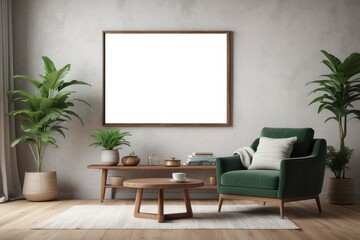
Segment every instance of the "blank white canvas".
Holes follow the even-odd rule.
[[[176,33],[105,33],[105,124],[223,124],[227,123],[228,76],[227,71],[227,33],[194,33],[190,34]]]

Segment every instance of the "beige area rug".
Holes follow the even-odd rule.
[[[62,213],[41,223],[36,225],[31,229],[300,229],[293,222],[288,219],[281,219],[279,215],[277,207],[254,205],[223,205],[222,210],[219,214],[216,205],[192,205],[194,217],[193,218],[173,220],[163,223],[159,223],[155,220],[149,219],[134,218],[133,213],[134,207],[131,205],[77,205],[68,209]],[[165,205],[164,210],[165,214],[169,213],[184,212],[186,207],[178,205]],[[140,207],[142,212],[149,212],[156,213],[157,209],[157,205],[144,205]]]

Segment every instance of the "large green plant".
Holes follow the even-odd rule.
[[[128,132],[122,132],[118,129],[106,129],[102,130],[97,130],[91,135],[90,136],[94,138],[96,142],[95,142],[89,145],[97,147],[100,146],[107,150],[114,150],[116,146],[117,147],[123,145],[125,145],[130,146],[130,142],[126,140],[125,139],[126,136],[130,136],[132,135]]]
[[[65,137],[64,129],[68,129],[62,125],[74,117],[80,120],[81,124],[84,125],[81,117],[71,109],[75,106],[75,101],[79,101],[90,106],[86,101],[79,99],[70,99],[70,96],[76,91],[65,91],[66,88],[73,85],[90,85],[82,81],[75,80],[65,81],[65,77],[69,71],[71,66],[69,63],[60,69],[56,69],[55,65],[47,56],[42,57],[45,68],[45,75],[40,75],[40,79],[34,79],[25,75],[15,75],[13,79],[19,79],[24,80],[32,84],[35,88],[35,93],[30,92],[23,90],[15,90],[10,92],[13,101],[17,102],[21,102],[21,108],[8,113],[13,116],[22,116],[20,123],[23,134],[13,140],[11,146],[13,147],[22,142],[28,143],[34,160],[36,164],[36,171],[41,172],[45,150],[50,145],[58,148],[54,135],[58,133]]]
[[[336,151],[334,147],[328,146],[327,165],[334,174],[336,178],[345,178],[345,170],[352,154],[352,150],[345,146],[345,139],[347,135],[347,121],[354,118],[360,120],[360,110],[355,107],[354,103],[360,100],[360,79],[358,75],[360,72],[360,53],[353,53],[342,62],[336,57],[323,50],[320,51],[328,58],[321,62],[330,69],[331,73],[320,76],[324,78],[324,79],[312,81],[306,84],[315,84],[319,86],[308,94],[318,93],[322,94],[312,100],[309,105],[316,103],[319,103],[318,114],[324,110],[330,111],[331,116],[324,121],[337,120],[340,143],[339,151]]]

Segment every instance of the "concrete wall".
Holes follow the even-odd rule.
[[[239,147],[249,145],[264,126],[283,127],[314,127],[316,137],[326,139],[329,144],[338,146],[337,128],[335,122],[323,123],[329,114],[324,113],[317,115],[316,106],[307,107],[310,99],[307,95],[310,89],[305,87],[305,83],[316,79],[328,70],[319,63],[324,58],[319,50],[324,49],[343,59],[351,53],[360,50],[360,2],[356,0],[210,0],[114,0],[63,0],[59,1],[35,0],[13,0],[15,72],[36,76],[43,72],[41,56],[49,56],[59,67],[71,62],[72,66],[70,77],[87,81],[93,86],[76,88],[78,96],[85,99],[92,105],[91,109],[79,105],[76,111],[84,118],[85,126],[76,121],[69,123],[66,140],[58,136],[59,149],[48,149],[44,166],[44,170],[57,170],[61,197],[79,197],[94,198],[98,197],[100,175],[98,171],[86,169],[87,165],[98,162],[100,150],[87,147],[91,142],[89,135],[102,124],[102,30],[228,30],[233,32],[233,126],[225,128],[173,127],[151,127],[121,128],[132,133],[131,141],[132,147],[121,150],[122,156],[134,150],[144,162],[150,153],[155,152],[162,160],[172,156],[183,159],[192,151],[211,151],[220,156],[230,155]],[[358,194],[360,186],[360,145],[359,122],[350,121],[347,142],[348,147],[355,149],[348,175],[355,178]],[[31,157],[26,145],[17,148],[22,177],[24,171],[32,169]],[[133,196],[133,191],[129,193],[120,196]],[[326,180],[323,191],[327,191]],[[332,176],[327,170],[327,177]]]

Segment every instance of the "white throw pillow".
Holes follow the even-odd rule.
[[[289,158],[293,150],[293,146],[297,139],[297,137],[283,138],[277,138],[279,139],[274,138],[260,137],[259,144],[257,150],[253,156],[252,163],[248,169],[269,169],[280,170],[280,166],[282,159]]]

